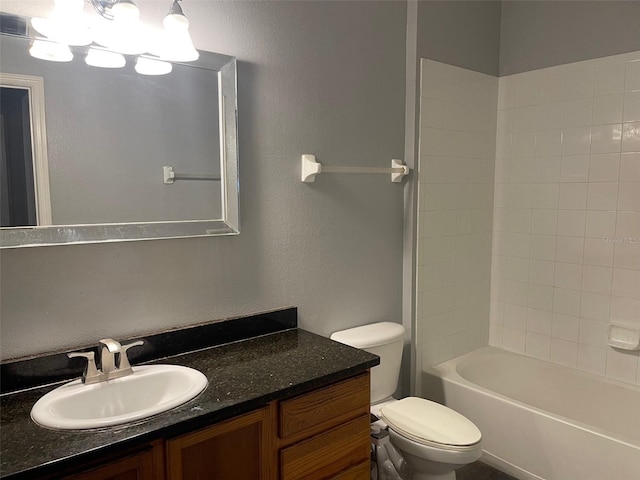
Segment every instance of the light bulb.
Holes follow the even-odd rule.
[[[172,61],[185,62],[194,61],[199,58],[199,53],[195,48],[189,34],[189,21],[183,14],[169,13],[163,20],[164,31],[162,37],[159,48],[153,52],[162,58]]]
[[[113,52],[92,47],[88,51],[85,61],[88,65],[103,68],[121,68],[125,66],[126,60],[123,55]]]
[[[164,61],[143,57],[139,57],[136,63],[135,68],[136,72],[145,75],[164,75],[170,73],[172,70],[172,64]]]
[[[53,10],[48,18],[33,18],[31,23],[38,32],[52,41],[68,45],[87,45],[92,42],[92,38],[84,12],[84,2],[81,0],[56,0],[55,5]]]
[[[44,40],[35,40],[29,50],[30,55],[36,58],[49,61],[60,62],[68,62],[73,59],[73,55],[68,45],[58,43]]]

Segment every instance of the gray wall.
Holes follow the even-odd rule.
[[[418,58],[425,58],[468,69],[497,76],[499,69],[500,28],[501,2],[478,0],[450,1],[418,1],[417,48]]]
[[[386,176],[323,175],[313,184],[300,183],[300,154],[313,153],[326,165],[388,166],[391,158],[404,157],[405,43],[406,6],[404,2],[232,2],[184,1],[183,9],[191,20],[193,37],[198,47],[239,57],[239,117],[241,200],[241,235],[230,237],[3,250],[1,254],[1,343],[3,359],[91,343],[108,334],[115,338],[290,305],[298,305],[301,327],[326,335],[335,330],[379,320],[402,321],[402,257],[403,185],[392,184]],[[139,0],[138,5],[152,21],[159,22],[167,9],[165,2]],[[38,2],[3,1],[2,10],[25,13]]]
[[[500,76],[507,75],[552,66],[633,51],[640,50],[640,2],[636,1],[513,1],[502,1],[502,27],[500,43]]]

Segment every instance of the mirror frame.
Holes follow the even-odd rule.
[[[188,63],[172,62],[176,64],[216,71],[218,78],[218,89],[220,157],[221,179],[220,183],[221,205],[221,218],[209,220],[191,220],[164,222],[147,222],[10,227],[0,228],[0,249],[43,246],[119,242],[159,239],[202,237],[239,234],[239,189],[238,166],[237,117],[237,73],[236,58],[218,53],[200,51],[200,57],[197,61]],[[0,38],[7,35],[25,38],[25,43],[38,37],[29,34],[30,28],[25,28],[26,34],[14,33],[1,33]],[[87,47],[71,47],[74,52],[87,52]],[[26,25],[30,25],[30,19],[24,19]]]

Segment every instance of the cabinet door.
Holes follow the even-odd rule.
[[[130,456],[87,471],[82,473],[65,477],[65,480],[155,480],[162,477],[154,476],[154,454],[150,451]]]
[[[167,441],[168,480],[274,480],[277,475],[277,458],[274,438],[275,434],[270,406],[259,410],[171,440]]]

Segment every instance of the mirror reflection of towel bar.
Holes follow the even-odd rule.
[[[301,178],[303,182],[307,183],[314,182],[316,174],[325,173],[355,173],[362,174],[366,173],[383,174],[391,174],[391,181],[395,183],[401,182],[402,178],[408,174],[410,170],[401,160],[395,159],[391,160],[391,168],[373,167],[359,167],[337,166],[325,166],[317,162],[315,155],[305,154],[302,157],[302,173]]]
[[[175,180],[191,180],[214,181],[220,181],[222,177],[218,176],[201,174],[190,174],[176,173],[172,166],[163,166],[163,170],[164,184],[173,184]]]

